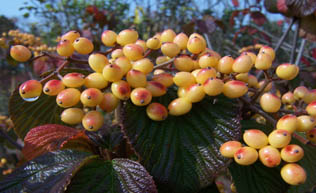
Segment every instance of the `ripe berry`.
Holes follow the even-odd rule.
[[[126,29],[122,31],[118,34],[118,35],[116,39],[117,43],[121,45],[122,46],[126,46],[124,45],[135,43],[137,40],[139,36],[137,31],[136,31],[132,29]]]
[[[305,109],[309,115],[314,116],[316,116],[316,102],[311,102],[313,103],[308,104]]]
[[[255,129],[249,129],[251,130],[246,130],[243,135],[243,139],[244,141],[247,145],[256,149],[258,149],[262,148],[268,144],[268,138],[265,133],[264,134],[261,130]]]
[[[194,76],[191,73],[187,72],[179,72],[177,73],[176,73],[173,79],[173,81],[177,86],[182,87],[187,87],[196,83]]]
[[[194,54],[198,54],[202,52],[206,49],[206,45],[204,41],[200,37],[194,36],[195,37],[189,38],[187,45],[187,47],[188,51]]]
[[[168,61],[169,59],[169,57],[167,56],[158,56],[155,61],[156,64],[158,65]]]
[[[80,94],[81,94],[79,90],[74,88],[69,88],[62,91],[57,95],[56,99],[56,103],[61,107],[66,108],[74,106],[80,101]]]
[[[155,71],[154,69],[153,75],[158,75],[159,74],[166,73],[166,71],[161,69],[156,69]]]
[[[291,114],[287,114],[289,115],[285,115],[278,120],[276,128],[282,130],[286,130],[290,133],[292,133],[297,129],[298,125],[298,121],[296,116]]]
[[[22,45],[14,45],[16,46],[12,46],[10,50],[10,56],[15,60],[19,62],[25,62],[30,59],[32,54],[30,50],[26,47]]]
[[[243,82],[248,83],[248,73],[240,73],[235,76],[237,81],[238,80],[239,80]]]
[[[186,50],[187,47],[188,37],[185,33],[181,32],[183,33],[179,33],[173,40],[173,43],[176,43],[179,47],[181,50]]]
[[[264,92],[269,92],[272,88],[272,82],[271,82],[269,83],[268,84],[264,89]],[[265,83],[265,80],[261,80],[263,81],[260,81],[258,87],[259,85],[260,90],[262,88]]]
[[[47,95],[51,96],[55,96],[60,92],[65,89],[65,87],[63,83],[61,82],[63,81],[57,80],[48,80],[50,81],[46,82],[43,88],[43,92]]]
[[[19,93],[22,98],[26,99],[38,97],[41,95],[42,89],[42,85],[39,81],[35,80],[29,80],[20,85],[19,89]]]
[[[257,57],[253,52],[242,52],[241,55],[246,55],[250,56],[252,61],[252,65],[254,65],[256,60],[256,56]]]
[[[152,38],[151,38],[146,41],[146,45],[149,49],[156,50],[160,48],[161,47],[161,43],[159,39],[155,37],[154,37]]]
[[[221,145],[220,150],[221,155],[228,158],[233,158],[236,151],[242,147],[242,144],[238,141],[228,141]]]
[[[80,53],[78,54],[83,54],[83,55],[91,53],[93,51],[94,47],[93,43],[88,39],[83,37],[79,37],[81,38],[77,38],[73,43],[73,46],[76,52]]]
[[[276,148],[282,148],[289,144],[291,140],[291,133],[287,130],[277,129],[270,133],[268,139],[270,145]]]
[[[201,69],[199,69],[201,68],[197,69],[191,72],[192,76],[193,75],[196,79],[197,75]]]
[[[128,44],[123,47],[123,52],[126,57],[130,60],[135,61],[143,58],[144,57],[143,55],[144,51],[142,47],[140,45],[134,44]]]
[[[288,92],[284,94],[283,95],[281,99],[283,104],[293,104],[295,101],[294,94],[293,93],[289,91],[290,92]]]
[[[173,42],[174,38],[176,37],[176,33],[171,29],[166,29],[168,30],[164,30],[161,35],[161,41],[162,43],[167,42]]]
[[[168,111],[167,111],[166,107],[159,103],[151,103],[151,104],[147,106],[146,111],[147,114],[149,118],[155,121],[161,121],[166,119],[168,115]]]
[[[103,72],[103,68],[108,64],[109,64],[109,62],[106,56],[102,54],[98,53],[94,53],[89,56],[88,61],[90,68],[96,72],[102,73]]]
[[[85,79],[85,81],[84,86],[88,88],[93,88],[102,89],[106,87],[107,87],[108,83],[108,81],[106,81],[101,73],[92,73],[88,75]]]
[[[173,85],[174,81],[173,83],[173,76],[171,74],[165,73],[161,73],[163,74],[154,75],[152,79],[154,81],[160,82],[162,84],[167,87],[171,87],[169,86]]]
[[[248,86],[254,88],[258,88],[259,86],[258,80],[257,80],[256,76],[252,75],[248,75]]]
[[[192,103],[200,102],[205,96],[205,91],[204,93],[203,86],[200,84],[194,84],[192,85],[187,88],[187,92],[186,93],[185,98]]]
[[[198,69],[200,69],[200,66],[197,60],[193,60],[193,70]]]
[[[270,113],[274,113],[278,111],[279,110],[281,106],[281,102],[280,98],[275,95],[276,94],[268,93],[264,93],[260,98],[260,105],[263,110]]]
[[[296,88],[295,87],[294,94],[294,98],[297,100],[303,99],[304,98],[309,94],[309,90],[304,86],[300,86]]]
[[[102,110],[107,112],[111,112],[117,107],[119,103],[119,99],[112,94],[113,93],[108,92],[103,94],[103,98],[100,104],[99,105],[99,106]]]
[[[259,53],[263,53],[262,52],[266,53],[270,55],[272,60],[273,61],[275,57],[275,53],[274,49],[268,46],[264,46],[260,48]]]
[[[245,73],[249,71],[252,68],[253,64],[251,57],[247,55],[242,55],[240,56],[234,60],[234,62],[232,66],[232,70],[235,72],[241,73]]]
[[[121,69],[118,65],[114,64],[108,64],[110,65],[106,65],[103,70],[103,75],[104,79],[110,82],[115,82],[121,80],[123,76],[123,73]]]
[[[117,37],[117,35],[114,31],[110,30],[106,30],[102,33],[101,38],[101,40],[104,45],[109,47],[113,47],[115,45]]]
[[[82,120],[82,124],[85,129],[89,131],[96,131],[100,128],[101,128],[104,122],[104,120],[103,116],[100,112],[96,111],[88,111],[90,112],[86,113]]]
[[[311,141],[312,143],[316,143],[316,128],[314,128],[312,129],[307,132],[306,131],[306,135],[307,139]]]
[[[143,72],[136,70],[133,69],[129,71],[126,76],[126,79],[129,85],[133,88],[141,87],[145,87],[147,83],[146,75]]]
[[[61,56],[68,57],[72,55],[73,55],[73,54],[75,50],[73,46],[71,41],[66,39],[61,40],[58,44],[56,49],[57,53]]]
[[[83,119],[84,113],[82,109],[78,108],[68,108],[64,110],[61,115],[61,120],[65,123],[72,125],[78,124],[81,123],[82,119]]]
[[[122,57],[117,58],[114,63],[120,67],[122,71],[123,74],[125,75],[132,67],[132,65],[129,59],[124,56],[120,56]]]
[[[214,96],[218,95],[222,93],[224,88],[224,84],[222,80],[221,79],[213,78],[209,78],[209,79],[205,81],[203,85],[203,89],[206,94],[210,96]]]
[[[85,82],[84,75],[80,73],[75,73],[76,72],[72,73],[69,73],[64,76],[62,80],[62,81],[65,86],[75,88],[83,86]]]
[[[303,101],[307,104],[311,103],[312,102],[316,101],[316,89],[312,89],[311,91],[310,89],[308,93],[305,97],[304,95]]]
[[[152,95],[150,91],[145,88],[137,88],[133,89],[133,90],[130,95],[131,100],[133,103],[134,104],[138,106],[145,106],[150,103],[152,99]]]
[[[146,42],[143,40],[138,40],[134,43],[138,45],[139,45],[143,48],[144,52],[147,51],[148,47],[147,49]]]
[[[172,42],[166,42],[162,44],[161,49],[162,53],[167,56],[171,58],[175,57],[176,56],[180,53],[180,49],[178,45]]]
[[[111,54],[111,58],[114,59],[116,59],[120,57],[124,56],[123,51],[122,49],[115,49]]]
[[[200,57],[198,61],[200,68],[215,67],[217,67],[219,61],[216,57],[209,53],[206,53],[204,54]]]
[[[275,167],[279,165],[281,161],[281,158],[279,150],[274,147],[270,146],[265,146],[259,150],[259,158],[263,165],[267,166],[268,167]]]
[[[80,99],[83,105],[90,107],[94,107],[101,103],[103,99],[103,95],[101,91],[99,89],[93,88],[89,88],[85,90],[81,93],[81,95]]]
[[[175,58],[174,62],[175,68],[179,71],[184,71],[188,72],[192,70],[193,68],[193,61],[190,56],[185,55],[181,55],[181,56]]]
[[[77,31],[74,30],[70,31],[61,36],[61,40],[68,40],[72,43],[78,38],[80,37],[80,33]]]
[[[313,128],[316,124],[316,122],[314,118],[310,116],[306,115],[302,115],[298,117],[297,116],[297,121],[298,123],[297,128],[296,130],[300,132],[306,132],[312,129],[313,129]]]
[[[293,144],[292,145],[288,145],[284,147],[281,151],[281,157],[284,161],[289,162],[291,163],[296,162],[302,159],[304,155],[304,151],[300,146]]]
[[[114,96],[120,99],[121,100],[126,100],[130,98],[131,89],[129,84],[126,81],[120,80],[116,82],[113,82],[111,86],[111,90]]]
[[[143,58],[143,59],[138,60],[134,62],[132,68],[139,71],[143,72],[144,74],[148,74],[152,72],[154,65],[151,61],[151,60],[147,58]]]
[[[248,92],[248,88],[246,84],[244,82],[236,80],[232,80],[225,83],[223,89],[223,93],[226,97],[231,98],[237,98],[242,96]]]
[[[270,55],[264,52],[261,52],[257,55],[255,63],[255,68],[259,69],[260,70],[265,70],[269,69],[272,65],[272,61],[273,61]]]
[[[178,116],[183,115],[187,113],[191,110],[192,106],[192,103],[190,102],[185,98],[177,98],[170,102],[170,104],[168,106],[169,114],[174,116]]]
[[[245,146],[247,147],[242,147],[237,150],[234,155],[234,158],[235,162],[241,165],[250,165],[254,163],[258,158],[258,153],[254,148]]]
[[[218,61],[217,68],[218,71],[225,74],[229,74],[232,73],[232,66],[234,62],[234,59],[230,56],[225,56],[223,57]]]
[[[149,81],[146,86],[146,89],[150,91],[153,97],[157,97],[162,96],[167,93],[167,88],[162,84],[156,81]]]
[[[196,81],[197,83],[204,84],[204,82],[210,78],[216,78],[216,70],[214,68],[208,67],[209,68],[204,68],[199,71],[196,76]]]
[[[279,78],[286,80],[291,80],[293,79],[298,75],[299,71],[299,67],[297,65],[288,63],[284,63],[284,64],[279,65],[276,70],[276,73]]]
[[[184,97],[185,97],[185,96],[188,91],[186,87],[178,87],[177,94],[179,98]]]
[[[306,173],[304,169],[299,165],[294,163],[289,163],[291,164],[286,164],[286,165],[282,167],[281,172],[281,176],[283,180],[287,183],[291,185],[296,185],[303,184],[306,180]]]

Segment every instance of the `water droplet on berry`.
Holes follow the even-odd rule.
[[[28,102],[32,102],[36,101],[39,97],[38,95],[37,97],[28,98],[24,98],[22,99]]]

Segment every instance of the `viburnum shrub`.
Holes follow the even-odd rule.
[[[244,52],[234,59],[232,56],[223,56],[207,47],[207,42],[201,34],[194,33],[188,36],[183,33],[176,34],[173,30],[169,29],[146,40],[139,40],[138,32],[132,29],[126,29],[118,33],[106,29],[99,38],[106,47],[112,47],[105,51],[95,50],[93,43],[74,30],[62,35],[56,48],[57,54],[44,52],[32,58],[32,51],[22,45],[15,45],[10,48],[11,57],[20,62],[33,61],[43,56],[57,59],[64,62],[56,69],[43,74],[40,80],[29,80],[20,85],[13,93],[10,102],[10,113],[17,135],[24,139],[23,158],[17,168],[0,182],[0,192],[80,192],[84,193],[105,192],[169,192],[193,193],[218,192],[214,181],[222,174],[230,176],[238,192],[265,192],[269,193],[288,192],[302,193],[312,188],[316,183],[316,169],[314,163],[316,159],[315,139],[316,131],[316,92],[303,86],[289,90],[284,84],[298,76],[299,67],[293,64],[285,63],[280,65],[273,63],[276,54],[272,48],[267,46],[260,46],[257,53]],[[77,64],[86,65],[82,68],[69,68]],[[257,76],[263,72],[265,77]],[[282,87],[282,93],[277,89]]]

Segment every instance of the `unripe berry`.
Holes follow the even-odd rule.
[[[251,57],[247,55],[242,55],[240,56],[234,60],[234,62],[232,68],[234,72],[242,73],[246,73],[247,72],[252,68],[253,64]]]
[[[154,65],[150,60],[151,59],[145,58],[138,60],[134,62],[132,67],[135,71],[136,70],[143,72],[144,74],[148,74],[152,72]]]
[[[281,151],[281,157],[284,161],[292,163],[295,162],[297,162],[302,159],[304,155],[304,151],[300,146],[293,144],[292,144],[284,147]]]
[[[108,64],[110,65],[106,65],[103,70],[103,75],[104,79],[110,82],[115,82],[121,80],[123,76],[123,73],[121,69],[118,65],[114,64]]]
[[[167,93],[167,88],[162,84],[156,81],[149,81],[146,86],[146,89],[150,91],[153,97],[157,97],[162,96]]]
[[[219,61],[216,57],[209,53],[206,53],[204,54],[200,57],[198,61],[200,68],[215,67],[217,67]]]
[[[162,53],[167,56],[171,58],[175,57],[176,56],[180,53],[180,49],[178,45],[172,42],[166,42],[162,44],[161,49]]]
[[[259,86],[258,80],[257,80],[256,76],[252,75],[248,75],[248,86],[254,88],[258,88]]]
[[[164,85],[164,86],[169,87],[172,85],[173,85],[174,81],[173,83],[173,76],[171,74],[165,73],[161,73],[163,74],[158,74],[153,76],[152,80],[155,81],[159,82]]]
[[[216,70],[214,68],[208,67],[209,68],[204,68],[200,70],[197,74],[196,78],[195,78],[197,83],[204,84],[204,82],[210,78],[216,78]]]
[[[190,102],[185,98],[177,98],[170,102],[170,104],[168,106],[169,114],[175,116],[179,116],[183,115],[187,113],[191,110],[192,106],[192,103]]]
[[[198,54],[202,52],[206,49],[206,45],[204,41],[200,38],[196,36],[195,37],[189,38],[187,45],[187,47],[188,51],[189,51],[194,54]]]
[[[251,130],[246,130],[243,135],[243,139],[244,141],[247,145],[256,149],[258,149],[262,148],[268,144],[268,138],[265,133],[264,134],[261,130],[255,129],[249,129]]]
[[[313,129],[313,128],[316,124],[315,119],[313,117],[306,115],[300,115],[302,116],[297,117],[297,121],[298,123],[297,128],[296,130],[300,132],[306,132],[312,129]]]
[[[223,93],[226,97],[231,98],[237,98],[242,96],[248,92],[248,88],[246,84],[244,82],[236,80],[232,80],[225,83],[223,89]]]
[[[177,86],[182,87],[187,87],[196,83],[194,76],[191,73],[187,72],[179,72],[177,73],[176,73],[173,79],[173,81]]]
[[[243,82],[248,83],[248,73],[240,73],[235,76],[236,80],[242,81]]]
[[[16,46],[12,46],[10,50],[10,56],[15,60],[19,62],[25,62],[30,59],[32,54],[30,50],[26,47],[22,45],[14,45]]]
[[[185,33],[182,32],[180,33],[173,39],[173,43],[176,43],[179,47],[181,50],[186,50],[187,47],[188,37]]]
[[[80,98],[81,102],[84,106],[93,107],[94,107],[101,103],[103,99],[103,95],[101,91],[99,89],[93,88],[88,88],[81,93],[81,97]]]
[[[152,99],[152,95],[150,91],[145,88],[136,88],[134,89],[133,89],[130,95],[130,96],[132,103],[136,105],[137,106],[145,106],[150,103]]]
[[[260,52],[257,56],[256,58],[255,67],[256,68],[260,70],[265,70],[269,69],[272,65],[272,61],[273,61],[270,55],[264,52]]]
[[[155,37],[151,38],[149,38],[146,42],[147,49],[148,48],[154,50],[156,50],[160,48],[161,47],[161,43],[159,39]]]
[[[100,112],[96,111],[88,111],[90,112],[86,113],[82,120],[82,124],[85,129],[89,131],[96,131],[100,128],[101,128],[104,122],[104,118],[102,114]]]
[[[121,45],[122,46],[126,46],[124,45],[135,43],[137,40],[139,36],[138,37],[138,32],[132,29],[126,29],[122,31],[118,34],[118,35],[116,39],[117,43]]]
[[[22,98],[25,99],[33,98],[38,97],[41,95],[42,89],[42,85],[39,81],[35,80],[29,80],[20,85],[19,89],[19,93]]]
[[[276,94],[268,93],[264,93],[260,98],[260,105],[263,110],[270,113],[274,113],[278,111],[279,110],[281,106],[281,102],[280,98],[275,95]]]
[[[55,96],[60,92],[65,89],[65,87],[63,83],[61,82],[63,81],[57,80],[48,80],[50,81],[46,82],[43,88],[43,92],[47,95],[51,96]]]
[[[127,57],[123,56],[120,57],[115,60],[115,64],[119,66],[121,69],[123,74],[125,75],[128,71],[132,69],[132,65],[130,61]]]
[[[297,87],[294,91],[294,98],[297,100],[302,99],[308,95],[309,94],[309,90],[304,86],[301,86]]]
[[[122,49],[115,49],[111,54],[111,58],[114,59],[116,59],[120,57],[124,56],[123,51]]]
[[[166,119],[168,115],[168,111],[167,111],[166,107],[159,103],[151,103],[151,104],[147,106],[146,111],[147,114],[149,118],[155,121],[161,121]]]
[[[238,141],[228,141],[221,145],[220,150],[221,155],[228,158],[233,158],[235,153],[236,153],[236,151],[242,147],[242,144]]]
[[[194,84],[192,85],[187,88],[187,92],[185,96],[185,98],[191,102],[192,103],[200,102],[205,96],[205,91],[204,93],[203,86],[200,84]]]
[[[284,80],[291,80],[293,79],[298,75],[299,71],[299,67],[297,65],[288,63],[284,63],[284,64],[279,65],[276,70],[276,75],[280,78]]]
[[[263,53],[262,52],[269,54],[271,56],[272,62],[275,58],[275,53],[274,49],[268,46],[264,46],[260,48],[259,53]]]
[[[247,147],[242,147],[237,150],[234,155],[234,158],[235,162],[241,165],[250,165],[254,163],[258,158],[258,153],[254,148],[245,146]]]
[[[312,129],[307,132],[306,131],[306,135],[307,139],[311,141],[312,143],[316,143],[316,128],[314,128]]]
[[[71,41],[66,39],[62,39],[64,40],[61,40],[58,44],[56,48],[57,53],[61,56],[68,57],[72,55],[73,55],[73,54],[75,50],[73,46]]]
[[[282,97],[281,99],[283,104],[294,104],[295,102],[294,94],[293,93],[289,91],[290,92],[285,93]]]
[[[130,60],[135,61],[143,58],[144,57],[143,55],[144,51],[142,47],[136,44],[128,44],[123,47],[123,52],[126,57]]]
[[[186,87],[178,87],[177,94],[179,98],[184,97],[186,96],[184,95],[186,95],[188,91]]]
[[[103,98],[100,104],[99,105],[100,108],[104,111],[108,112],[112,112],[118,105],[120,100],[111,93],[109,92],[103,94]]]
[[[93,88],[102,89],[106,87],[107,87],[108,83],[109,82],[105,80],[105,79],[101,73],[92,73],[88,75],[85,79],[85,81],[84,86],[88,88]]]
[[[69,40],[70,43],[73,43],[76,39],[80,37],[80,33],[77,31],[73,30],[71,31],[70,31],[61,36],[61,40]]]
[[[126,79],[129,85],[133,88],[141,87],[145,87],[147,83],[146,75],[143,72],[136,70],[133,69],[129,71],[126,76]]]
[[[289,115],[285,115],[278,120],[277,125],[277,129],[286,130],[290,133],[292,133],[297,129],[298,125],[298,121],[296,116],[291,114],[287,114]]]
[[[306,179],[306,173],[304,169],[299,165],[294,163],[289,163],[291,164],[286,164],[286,165],[282,167],[281,172],[281,176],[283,180],[287,183],[291,185],[297,185],[305,183]]]
[[[264,92],[269,92],[272,88],[272,82],[271,82],[269,83],[268,84],[264,89]],[[260,90],[262,88],[265,83],[265,80],[261,80],[263,81],[260,81],[258,87],[259,85]]]
[[[110,30],[107,30],[103,31],[103,32],[101,36],[101,40],[104,45],[109,47],[113,47],[115,45],[117,37],[117,35],[114,31]]]
[[[80,53],[78,54],[83,54],[83,55],[91,53],[93,51],[94,47],[93,43],[88,39],[83,37],[79,37],[81,38],[77,38],[73,43],[73,46],[76,52]]]
[[[168,30],[164,30],[161,35],[161,41],[162,43],[167,42],[173,42],[174,38],[176,37],[176,33],[171,29],[166,29]]]
[[[240,54],[242,55],[246,55],[250,56],[252,61],[252,65],[254,65],[256,60],[256,55],[252,52],[244,52]]]
[[[169,59],[169,57],[167,56],[158,56],[155,61],[156,64],[158,65],[168,61]]]
[[[74,88],[69,88],[62,91],[57,95],[56,99],[56,103],[61,107],[66,108],[74,106],[80,101],[80,94],[81,94],[79,90]]]
[[[107,57],[102,54],[98,53],[94,53],[89,56],[88,61],[90,68],[96,72],[102,73],[103,72],[103,68],[108,64],[109,64],[109,62],[107,58]]]
[[[120,80],[121,81],[113,82],[111,86],[111,90],[114,96],[121,100],[126,100],[130,98],[131,89],[129,84],[126,81]]]
[[[75,73],[75,72],[73,73],[69,73],[65,75],[62,79],[62,81],[65,86],[75,88],[83,86],[85,82],[84,75],[80,73]]]
[[[138,45],[139,45],[143,48],[144,52],[147,51],[148,47],[147,49],[146,42],[143,40],[138,40],[134,43]]]
[[[265,146],[259,150],[259,158],[263,165],[267,166],[268,167],[275,167],[279,165],[281,161],[281,159],[280,152],[275,147],[269,146]]]
[[[61,116],[61,120],[65,123],[72,125],[78,124],[81,123],[82,119],[83,119],[84,113],[82,109],[78,108],[67,108],[69,109],[65,109],[62,113]]]
[[[224,88],[224,84],[222,80],[221,79],[213,78],[209,78],[209,79],[205,81],[203,85],[203,89],[206,94],[210,96],[216,96],[222,93]]]
[[[230,56],[225,56],[223,57],[218,61],[217,68],[218,71],[225,74],[229,74],[232,73],[232,66],[234,62],[234,59]]]
[[[181,55],[181,56],[175,58],[174,62],[175,68],[179,71],[184,71],[188,72],[192,70],[193,68],[193,61],[190,56],[185,55]]]

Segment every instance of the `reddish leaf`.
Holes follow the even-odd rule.
[[[80,151],[94,152],[94,146],[90,139],[89,138],[85,133],[84,131],[80,131],[80,132],[66,140],[62,142],[62,143],[60,146],[61,149],[72,149]]]
[[[259,11],[253,11],[255,12],[251,12],[251,17],[254,22],[255,23],[260,26],[264,24],[267,20],[265,16]]]
[[[316,59],[316,48],[314,48],[311,50],[311,54],[314,59]]]
[[[302,55],[301,62],[307,66],[311,66],[311,63],[303,56]],[[315,48],[314,47],[314,49],[315,49]]]
[[[238,17],[238,14],[241,12],[237,10],[235,11],[233,11],[230,18],[230,25],[234,25],[235,23],[234,19],[237,15]]]
[[[247,8],[242,10],[242,14],[245,15],[249,13],[251,11],[249,10],[251,9]]]
[[[234,7],[238,7],[239,5],[239,1],[237,0],[232,0],[232,5],[233,3]]]
[[[277,0],[277,7],[278,11],[280,11],[282,13],[287,13],[288,11],[288,6],[286,4],[286,0]]]

